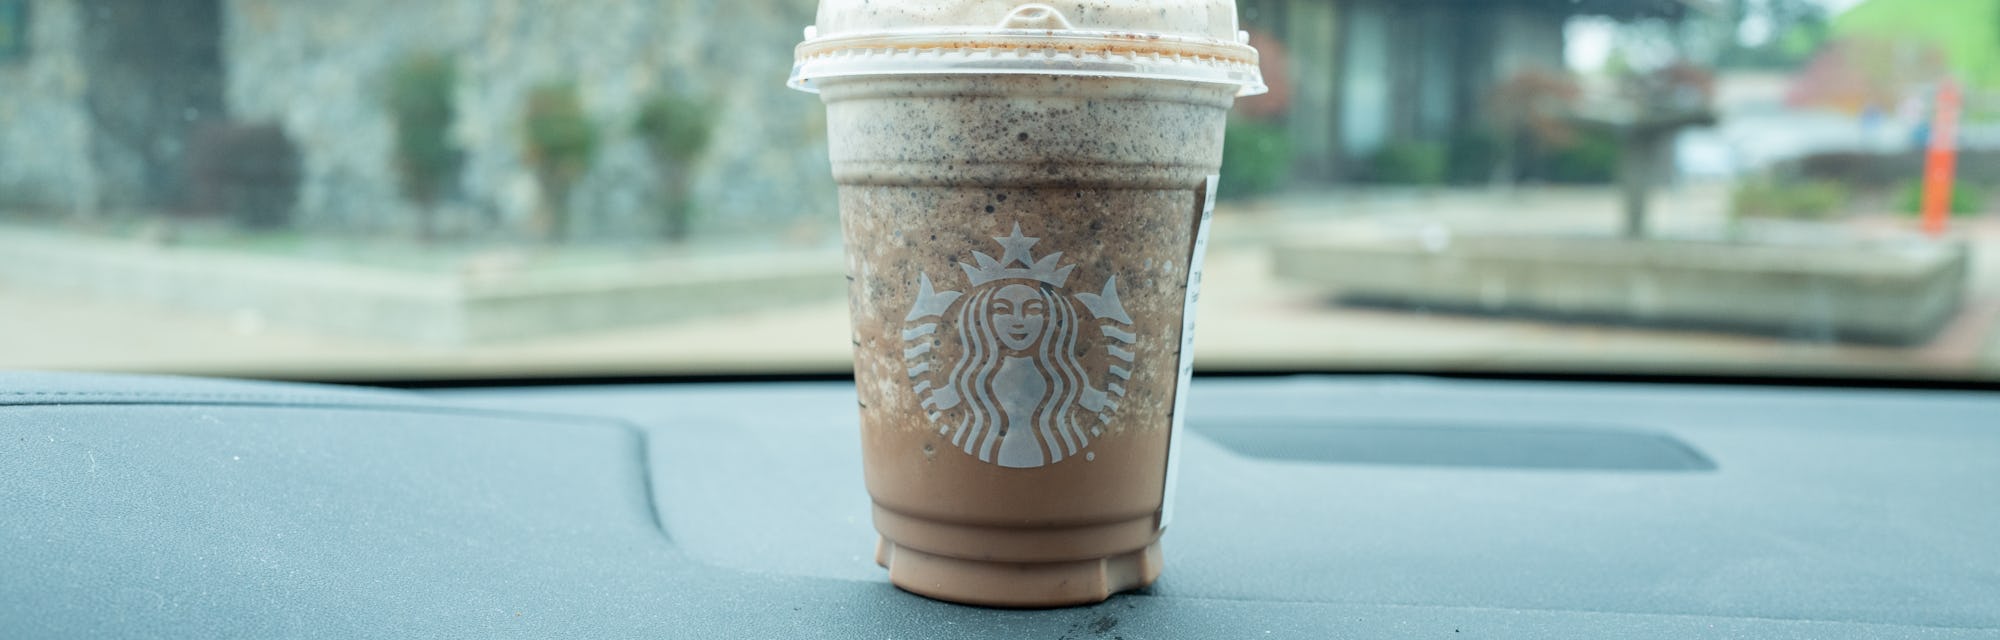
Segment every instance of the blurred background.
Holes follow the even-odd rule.
[[[811,0],[0,0],[0,366],[339,379],[845,371],[849,355],[838,230],[819,100],[783,87]],[[1561,371],[2000,379],[2000,0],[1238,0],[1272,92],[1240,101],[1232,119],[1196,346],[1199,368],[1215,370]]]

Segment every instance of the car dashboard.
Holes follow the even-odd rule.
[[[932,601],[893,589],[873,560],[874,537],[861,473],[854,387],[844,382],[768,382],[404,390],[155,376],[0,373],[0,627],[8,637],[979,637],[1016,638],[1305,637],[1739,637],[1772,638],[2000,637],[2000,396],[1992,392],[1507,381],[1388,376],[1197,378],[1191,393],[1175,519],[1165,534],[1166,573],[1155,586],[1090,607],[1036,611],[984,609]]]

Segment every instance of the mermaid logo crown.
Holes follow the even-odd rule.
[[[973,252],[976,265],[960,262],[960,266],[968,276],[970,286],[977,286],[997,280],[1014,279],[1034,280],[1055,286],[1063,286],[1076,265],[1057,267],[1062,253],[1056,252],[1035,260],[1030,250],[1040,239],[1023,236],[1018,222],[1009,236],[993,238],[1004,249],[1002,258],[996,259],[982,252]]]

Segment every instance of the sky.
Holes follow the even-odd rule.
[[[1600,68],[1610,53],[1616,34],[1615,23],[1607,19],[1596,18],[1572,19],[1565,29],[1567,63],[1573,70],[1590,71]],[[1814,0],[1814,2],[1829,10],[1830,15],[1836,15],[1867,0]],[[1758,30],[1768,31],[1769,27],[1751,22],[1745,25],[1743,36],[1753,41],[1766,36]]]

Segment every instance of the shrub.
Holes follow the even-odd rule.
[[[707,104],[673,96],[660,95],[647,100],[641,107],[636,129],[662,171],[662,183],[665,190],[666,235],[673,240],[685,239],[691,228],[694,209],[691,199],[689,183],[692,163],[708,146],[714,124],[714,110]]]
[[[712,108],[706,104],[678,97],[661,95],[649,99],[642,105],[636,127],[639,133],[653,152],[665,159],[677,162],[690,161],[705,150],[711,137],[714,116]]]
[[[1986,199],[1984,190],[1975,185],[1961,180],[1954,183],[1948,210],[1952,215],[1968,215],[1983,212]],[[1913,180],[1905,183],[1898,189],[1896,202],[1899,211],[1911,215],[1921,214],[1923,194],[1922,180]]]
[[[1243,119],[1233,119],[1227,124],[1223,153],[1223,162],[1217,188],[1217,199],[1241,199],[1270,194],[1281,188],[1290,175],[1292,149],[1288,134],[1282,125]]]
[[[1371,175],[1376,181],[1394,184],[1435,185],[1444,183],[1449,167],[1449,156],[1443,145],[1425,142],[1400,142],[1387,145],[1375,155],[1371,162]]]
[[[456,81],[456,69],[448,58],[434,53],[409,57],[392,70],[388,107],[396,125],[395,149],[399,168],[403,173],[405,192],[414,200],[427,203],[435,200],[443,188],[443,180],[456,170],[461,155],[450,143],[448,135],[456,113],[451,94]]]
[[[1452,184],[1476,184],[1488,182],[1492,179],[1500,152],[1497,136],[1487,131],[1471,131],[1455,136],[1450,144],[1446,179]]]
[[[1615,135],[1608,132],[1590,131],[1573,136],[1564,144],[1550,148],[1543,156],[1542,171],[1544,177],[1551,182],[1573,184],[1600,184],[1612,182],[1616,174],[1620,143]]]
[[[566,207],[569,191],[588,171],[599,141],[599,130],[583,110],[574,83],[557,83],[538,86],[529,92],[524,116],[527,161],[531,164],[548,200],[548,215],[544,232],[548,239],[561,239],[569,222]]]
[[[192,189],[189,206],[198,211],[221,213],[245,229],[268,229],[288,226],[298,197],[301,169],[298,149],[279,125],[270,123],[213,125],[198,130],[189,140],[187,165]]]
[[[1731,200],[1732,213],[1737,216],[1806,219],[1822,219],[1830,217],[1840,211],[1849,198],[1849,190],[1842,183],[1820,180],[1792,183],[1784,183],[1768,180],[1748,180],[1737,185]]]
[[[451,60],[442,54],[420,54],[409,57],[393,68],[389,79],[388,108],[395,125],[394,153],[404,195],[420,207],[420,234],[427,237],[431,231],[433,206],[447,190],[451,179],[459,170],[463,154],[450,142],[449,135],[456,114],[451,94],[456,83],[456,70]]]
[[[1896,189],[1913,176],[1921,176],[1927,164],[1927,157],[1922,148],[1890,153],[1854,152],[1829,152],[1806,155],[1781,166],[1803,177],[1836,180],[1854,187]],[[1957,150],[1956,181],[1987,185],[2000,184],[2000,151],[1974,148]]]

